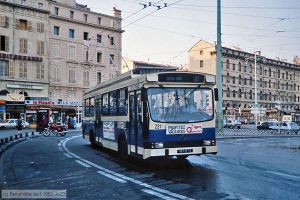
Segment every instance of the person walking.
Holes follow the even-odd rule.
[[[19,119],[17,121],[17,126],[16,126],[18,133],[22,131],[23,125],[22,121],[23,123],[22,118],[23,117],[19,117]]]

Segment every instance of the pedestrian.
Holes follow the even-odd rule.
[[[22,117],[18,117],[20,118],[17,120],[17,126],[16,126],[18,133],[22,130],[23,126],[23,124]]]
[[[52,124],[53,124],[53,116],[51,114],[49,118],[49,123]]]

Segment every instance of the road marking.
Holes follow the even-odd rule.
[[[63,153],[66,157],[71,158],[73,157],[67,153]]]
[[[175,198],[169,197],[159,193],[152,190],[146,189],[142,189],[143,192],[156,196],[166,200],[177,200]]]
[[[69,138],[64,139],[62,143],[62,146],[65,151],[69,153],[68,154],[89,165],[101,170],[102,171],[106,172],[111,175],[118,177],[122,179],[139,185],[158,192],[180,199],[189,200],[194,200],[194,199],[186,197],[186,196],[171,192],[167,190],[162,189],[151,185],[134,179],[115,172],[105,168],[87,160],[80,157],[70,151],[66,146],[66,144],[68,141],[78,137],[80,137],[80,135],[76,136],[73,136]]]
[[[76,162],[83,166],[88,168],[91,167],[91,166],[79,160],[75,160],[75,162]]]
[[[102,171],[98,171],[96,172],[102,175],[117,181],[121,183],[125,183],[128,182],[122,179],[112,175],[104,172]]]
[[[64,150],[60,147],[57,148],[61,151],[62,151]]]
[[[297,176],[286,174],[281,173],[272,171],[265,171],[265,172],[277,175],[289,178],[298,179],[300,179],[300,177],[298,176]]]

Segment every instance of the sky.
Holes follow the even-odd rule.
[[[123,56],[135,60],[180,66],[188,63],[188,50],[200,40],[206,40],[212,43],[216,41],[217,35],[217,22],[216,18],[217,14],[217,0],[157,0],[153,1],[139,0],[77,0],[77,3],[86,4],[93,11],[111,15],[113,6],[121,10],[123,19],[122,26],[124,32],[122,36],[122,52]],[[290,63],[296,55],[300,56],[300,0],[221,0],[222,8],[222,46],[229,47],[237,47],[248,52],[261,51],[263,56],[270,58],[274,58],[286,59]],[[151,1],[153,6],[143,7]],[[155,6],[161,6],[160,10]]]

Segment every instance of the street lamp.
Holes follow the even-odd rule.
[[[255,122],[257,126],[258,117],[257,115],[258,113],[258,109],[257,111],[258,106],[257,103],[258,105],[257,92],[257,52],[259,56],[260,55],[260,51],[255,51],[254,54],[255,66],[253,67],[255,67],[254,71],[255,75]]]

